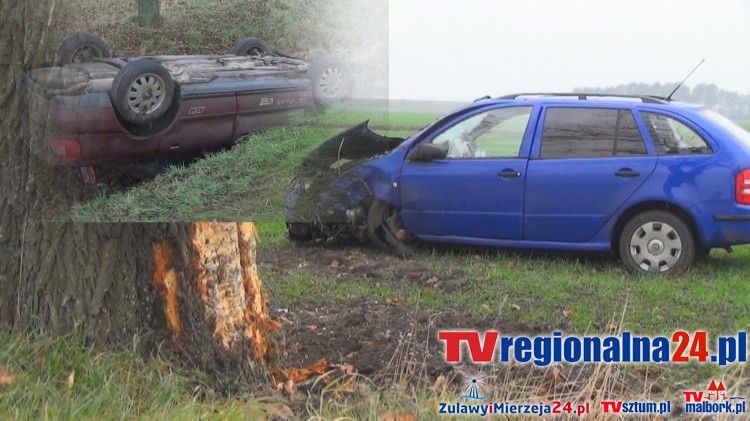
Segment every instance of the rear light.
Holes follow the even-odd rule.
[[[741,171],[736,178],[736,200],[738,204],[750,205],[750,169]]]
[[[49,142],[53,153],[58,157],[62,158],[66,160],[78,160],[80,157],[80,143],[74,140],[62,139],[50,137]]]

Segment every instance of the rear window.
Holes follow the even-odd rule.
[[[638,156],[647,154],[645,144],[631,111],[627,110],[588,108],[564,108],[557,107],[547,109],[544,124],[540,156],[546,159],[573,158],[592,158],[622,156]]]
[[[689,154],[709,154],[713,152],[712,149],[704,139],[694,130],[685,124],[676,119],[669,116],[651,112],[643,112],[641,115],[652,139],[655,148],[658,155]]]

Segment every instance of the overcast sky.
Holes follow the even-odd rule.
[[[688,83],[712,82],[724,89],[750,94],[750,0],[625,0],[621,1],[579,0],[552,1],[546,0],[390,0],[389,39],[389,86],[391,99],[470,100],[489,94],[493,96],[516,92],[545,91],[568,91],[579,86],[608,86],[632,82],[668,82],[681,80],[703,57],[707,60]]]

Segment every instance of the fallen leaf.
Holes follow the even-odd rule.
[[[67,379],[67,387],[68,389],[72,389],[74,387],[75,381],[75,370],[73,370],[69,375]]]
[[[347,392],[354,392],[355,388],[356,380],[357,378],[354,376],[352,376],[342,383],[339,389],[339,390]]]
[[[387,411],[382,411],[380,414],[380,420],[383,421],[396,421],[396,417],[389,412]]]
[[[575,316],[575,311],[569,310],[565,310],[564,309],[563,314],[564,317],[569,319]]]
[[[284,385],[284,390],[288,395],[293,396],[296,394],[297,390],[296,384],[291,380],[288,380]]]
[[[400,306],[403,304],[402,300],[398,297],[394,297],[389,300],[389,304],[395,306]]]
[[[12,373],[8,372],[2,367],[0,367],[0,385],[10,385],[14,383],[16,378],[16,375]]]
[[[312,331],[316,331],[318,330],[318,326],[314,325],[310,325],[306,326],[306,329]]]
[[[341,263],[337,260],[333,260],[330,266],[332,268],[339,268],[341,265]]]
[[[510,307],[515,310],[520,312],[521,308],[520,306],[516,304],[512,304]]]
[[[430,278],[425,282],[429,285],[430,284],[435,284],[440,280],[436,277],[434,276]]]
[[[411,272],[409,275],[412,280],[419,280],[423,278],[424,274],[421,272]]]
[[[337,366],[335,366],[345,374],[352,374],[356,372],[356,370],[352,364],[345,363]]]
[[[315,376],[325,374],[329,366],[328,359],[323,358],[314,365],[310,367],[306,368],[282,369],[277,371],[272,371],[280,377],[286,380],[291,380],[296,383],[300,383]]]

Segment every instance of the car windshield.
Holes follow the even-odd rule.
[[[728,131],[736,138],[742,142],[746,147],[750,148],[750,132],[749,132],[729,119],[714,111],[709,109],[702,110],[701,114]]]

